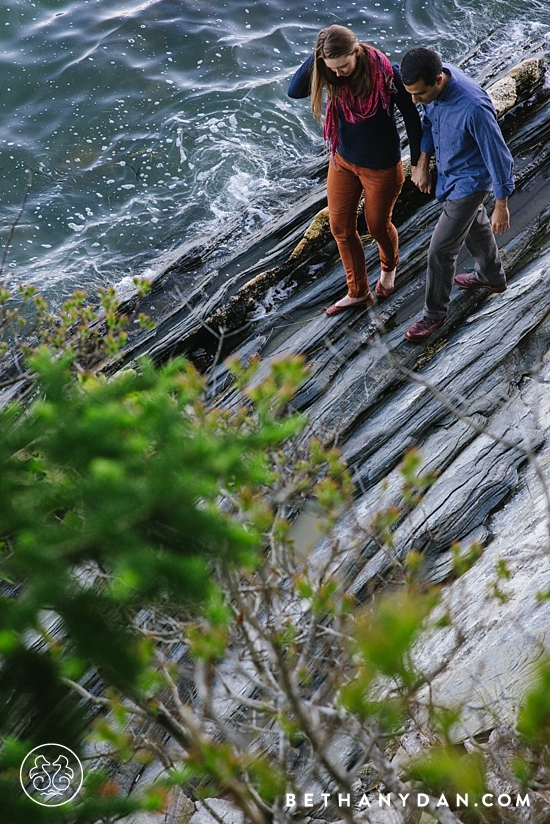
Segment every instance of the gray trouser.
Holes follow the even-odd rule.
[[[432,237],[428,253],[426,292],[424,315],[431,320],[439,320],[447,314],[456,266],[456,261],[463,242],[474,260],[477,277],[482,281],[495,286],[505,283],[505,276],[497,245],[483,201],[487,192],[478,192],[458,200],[446,201]]]

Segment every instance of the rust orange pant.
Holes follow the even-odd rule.
[[[381,268],[385,271],[392,271],[398,264],[398,233],[391,220],[393,208],[404,182],[404,175],[401,160],[396,166],[386,169],[370,169],[352,164],[338,154],[330,160],[327,182],[327,196],[331,231],[336,241],[346,276],[349,297],[363,297],[369,290],[364,248],[357,229],[357,211],[362,191],[364,194],[364,210],[368,231],[378,245]]]

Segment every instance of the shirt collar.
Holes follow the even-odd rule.
[[[452,93],[453,89],[456,84],[455,78],[453,77],[452,68],[447,64],[443,64],[443,69],[445,73],[449,75],[449,79],[445,87],[440,94],[437,99],[443,101],[447,99]]]

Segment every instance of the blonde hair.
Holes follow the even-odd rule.
[[[324,60],[351,56],[360,44],[356,35],[349,29],[339,25],[333,25],[321,30],[318,34],[315,44],[311,83],[311,109],[316,120],[321,121],[323,89],[327,90],[329,98],[334,99],[338,97],[338,91],[342,82],[335,73],[326,67]],[[371,94],[373,85],[367,56],[363,48],[359,48],[357,55],[357,65],[350,79],[351,89],[354,96],[364,99]],[[367,45],[368,50],[373,48]]]

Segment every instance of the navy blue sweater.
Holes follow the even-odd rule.
[[[420,144],[422,136],[422,125],[418,111],[409,93],[404,89],[398,64],[392,64],[394,71],[394,83],[396,91],[391,94],[389,114],[381,107],[373,116],[359,123],[347,123],[340,109],[339,124],[339,143],[338,152],[350,163],[370,169],[385,169],[396,165],[401,157],[400,140],[395,120],[394,109],[396,104],[403,117],[409,142],[412,165],[416,165],[420,154]],[[295,73],[291,81],[288,91],[290,97],[296,99],[309,97],[311,89],[311,72],[314,57],[312,53]]]

